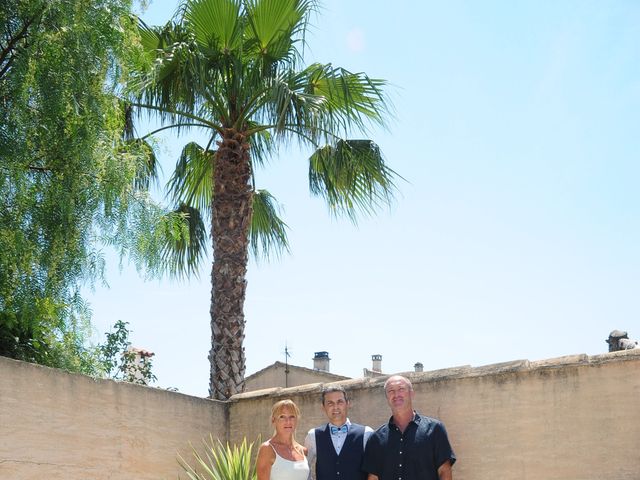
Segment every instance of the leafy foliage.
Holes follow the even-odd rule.
[[[168,237],[181,238],[188,231],[184,216],[165,212],[150,201],[147,191],[156,173],[156,164],[147,143],[131,140],[132,131],[127,128],[128,112],[116,97],[127,74],[127,64],[141,54],[137,37],[138,33],[130,12],[132,0],[5,0],[0,14],[0,355],[93,374],[100,368],[93,351],[84,347],[88,337],[90,312],[80,295],[80,286],[101,280],[104,262],[100,248],[104,244],[114,246],[144,269],[157,263]]]
[[[119,320],[114,325],[115,331],[106,333],[107,338],[106,343],[99,345],[98,349],[100,356],[100,361],[104,369],[104,373],[110,378],[143,385],[148,385],[158,379],[152,371],[152,354],[142,351],[137,355],[135,350],[132,349],[129,340],[129,336],[130,332],[127,327],[128,323]]]
[[[208,440],[203,441],[204,447],[204,454],[199,453],[197,449],[191,446],[191,450],[193,459],[191,463],[178,455],[178,462],[190,480],[253,480],[257,478],[252,456],[253,443],[247,443],[246,437],[239,446],[237,445],[224,444],[210,436]]]

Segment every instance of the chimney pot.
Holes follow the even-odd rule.
[[[372,354],[372,371],[381,373],[382,372],[381,365],[382,359],[382,355],[378,354],[374,354],[373,356]]]
[[[313,366],[314,370],[326,372],[330,372],[329,366],[330,362],[329,353],[326,351],[321,351],[319,352],[315,352],[313,360]]]

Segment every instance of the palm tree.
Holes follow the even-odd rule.
[[[388,111],[388,101],[382,89],[386,82],[326,64],[303,65],[302,56],[309,16],[317,9],[313,0],[185,0],[174,20],[163,27],[139,26],[149,66],[140,71],[131,91],[137,92],[134,105],[158,114],[163,123],[159,130],[197,128],[206,130],[209,141],[204,147],[192,142],[185,146],[169,183],[169,191],[189,220],[193,238],[190,245],[178,245],[181,258],[170,266],[173,272],[181,273],[197,264],[203,245],[202,218],[210,218],[213,253],[211,309],[212,347],[210,353],[210,397],[224,400],[244,389],[245,358],[243,344],[245,320],[243,309],[249,248],[258,254],[287,249],[286,225],[278,216],[277,204],[269,192],[255,188],[255,166],[260,165],[282,145],[295,141],[313,148],[309,164],[310,189],[313,194],[325,197],[332,212],[355,219],[357,213],[371,213],[379,206],[389,201],[394,190],[395,173],[385,164],[378,146],[370,140],[346,139],[351,131],[365,131],[370,124],[383,125]]]

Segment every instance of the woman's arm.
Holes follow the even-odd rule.
[[[256,466],[257,480],[270,480],[270,475],[272,466],[275,460],[275,453],[270,445],[266,442],[260,446],[258,453],[256,462]]]

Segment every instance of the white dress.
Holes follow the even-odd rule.
[[[295,461],[288,460],[280,456],[272,445],[271,446],[275,453],[275,460],[271,468],[270,480],[308,480],[309,476],[310,470],[306,457],[303,460]]]

